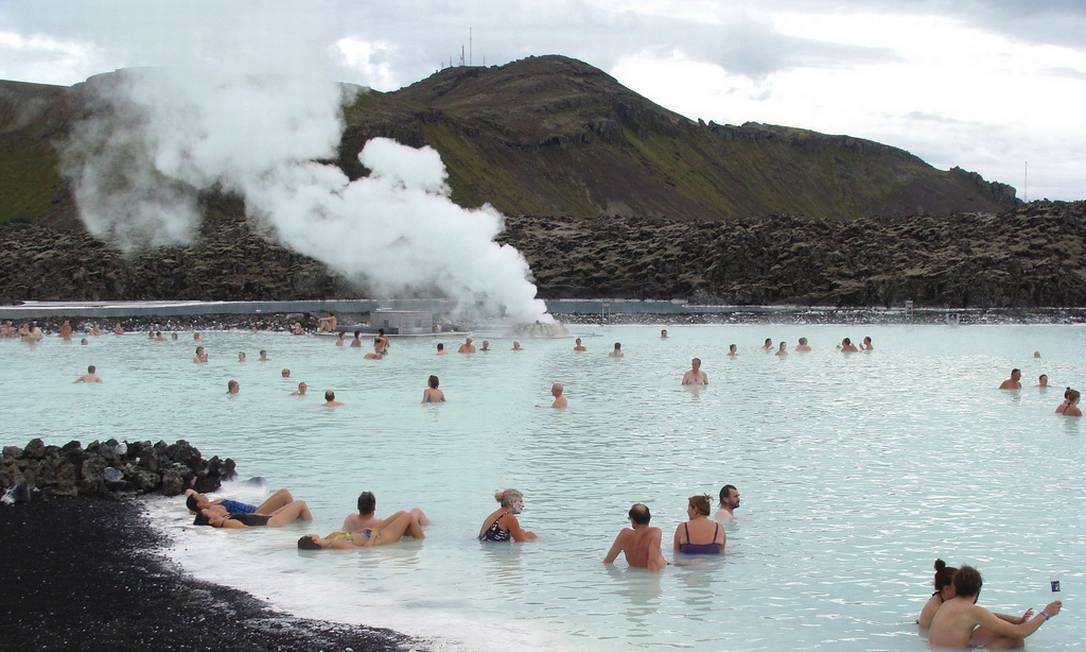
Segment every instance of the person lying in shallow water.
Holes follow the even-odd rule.
[[[376,501],[375,496],[372,492],[364,491],[359,496],[357,501],[358,513],[349,514],[345,519],[341,527],[341,532],[358,532],[368,528],[371,529],[379,527],[392,517],[385,519],[378,518],[375,513],[376,507]],[[430,520],[424,512],[418,507],[414,507],[407,511],[416,517],[420,524],[424,527],[429,524]]]
[[[289,503],[275,510],[269,514],[247,513],[229,513],[224,516],[210,509],[200,510],[194,520],[193,525],[209,525],[216,528],[237,529],[242,529],[254,527],[282,527],[298,520],[311,521],[312,515],[306,503],[300,499]]]
[[[292,494],[285,488],[280,488],[258,506],[228,499],[211,500],[206,496],[191,489],[186,490],[186,506],[190,512],[197,513],[206,510],[220,516],[226,516],[231,513],[255,513],[263,515],[270,515],[276,510],[294,501]]]
[[[347,550],[398,543],[405,535],[420,540],[426,539],[417,515],[409,512],[397,512],[385,520],[378,526],[353,533],[341,532],[334,532],[323,538],[314,534],[309,534],[299,538],[297,545],[299,549],[306,550],[339,549]]]

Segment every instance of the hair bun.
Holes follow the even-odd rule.
[[[934,569],[938,572],[943,570],[946,568],[946,564],[942,559],[937,559],[934,564]]]
[[[504,490],[500,490],[496,492],[495,492],[494,496],[496,501],[500,503],[504,501],[505,497],[505,492]]]

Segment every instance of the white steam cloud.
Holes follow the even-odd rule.
[[[436,290],[464,308],[521,321],[551,321],[536,293],[527,262],[515,248],[495,242],[504,218],[488,204],[478,209],[465,209],[450,201],[446,170],[435,149],[414,149],[380,137],[367,143],[358,157],[372,174],[352,182],[338,167],[318,161],[336,158],[342,128],[343,87],[327,82],[290,76],[233,74],[179,69],[138,69],[90,79],[81,89],[87,117],[77,122],[63,151],[65,175],[72,181],[81,217],[91,233],[126,250],[193,242],[201,222],[198,191],[216,188],[243,196],[249,218],[286,247],[322,261],[332,269],[388,297]]]

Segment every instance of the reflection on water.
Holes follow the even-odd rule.
[[[205,454],[235,457],[241,477],[259,475],[309,501],[316,522],[260,532],[225,533],[190,526],[177,499],[153,504],[160,521],[177,540],[176,558],[200,577],[238,586],[300,615],[384,626],[436,638],[447,648],[782,650],[927,650],[912,623],[928,594],[934,557],[978,566],[985,577],[983,604],[1011,614],[1049,602],[1048,577],[1060,576],[1066,610],[1029,640],[1030,650],[1076,649],[1086,637],[1086,623],[1073,606],[1086,569],[1086,486],[1081,421],[1053,414],[1064,386],[1086,386],[1081,328],[1062,326],[886,327],[766,326],[673,327],[665,341],[654,327],[596,328],[587,353],[573,354],[571,340],[531,341],[515,356],[495,337],[491,354],[434,356],[432,341],[396,341],[391,356],[375,363],[326,339],[243,333],[205,333],[210,364],[193,365],[191,341],[153,343],[138,335],[94,338],[86,348],[51,339],[35,347],[0,341],[0,391],[4,393],[8,444],[40,434],[52,444],[78,438],[188,439]],[[361,551],[298,554],[298,536],[336,530],[362,490],[375,491],[379,514],[420,505],[433,519],[425,541]],[[744,500],[728,530],[726,557],[675,560],[669,545],[691,494],[716,494],[725,482],[738,485]],[[599,563],[635,501],[649,504],[672,565],[658,575]],[[493,491],[511,486],[524,492],[527,505],[520,522],[541,539],[526,545],[481,545],[475,538],[482,519],[494,509]],[[792,342],[808,336],[815,351],[779,359],[758,349],[764,337]],[[880,348],[872,355],[840,355],[833,343],[870,334]],[[701,358],[712,385],[683,388],[679,382],[692,356]],[[437,374],[450,402],[439,406],[418,405],[429,374]],[[1022,367],[1025,390],[1005,393],[994,389],[1013,367]],[[547,409],[552,381],[565,383],[569,411]],[[72,385],[88,364],[97,364],[102,386]],[[335,411],[318,407],[328,387],[347,405]],[[621,341],[627,357],[617,362],[606,355],[612,341]],[[287,396],[300,380],[309,383],[311,397]],[[231,377],[242,383],[240,397],[224,398]],[[1045,372],[1056,392],[1030,386]],[[725,357],[730,342],[739,344],[739,358]],[[263,347],[275,363],[254,360]],[[236,363],[237,351],[248,351],[249,363]]]

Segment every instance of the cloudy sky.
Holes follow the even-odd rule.
[[[767,122],[864,137],[908,149],[939,168],[958,165],[1015,186],[1023,198],[1024,163],[1029,162],[1029,198],[1086,199],[1086,0],[791,0],[754,2],[637,0],[446,2],[339,0],[263,2],[126,0],[118,1],[0,0],[0,78],[68,85],[119,67],[150,65],[234,66],[246,70],[287,70],[391,90],[424,78],[459,53],[473,28],[472,62],[494,65],[534,54],[560,53],[587,61],[653,101],[687,116],[722,123]]]

